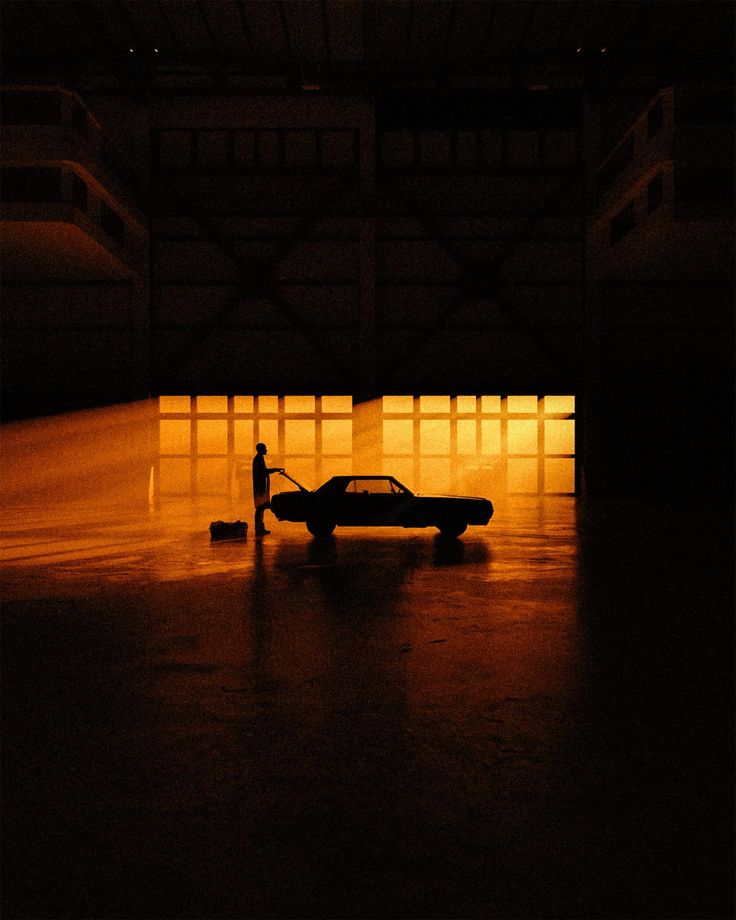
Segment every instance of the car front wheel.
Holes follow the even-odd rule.
[[[449,519],[438,523],[438,527],[442,536],[454,538],[458,537],[465,532],[467,525],[466,521],[455,519]]]
[[[336,526],[335,522],[323,516],[312,516],[307,519],[306,524],[307,528],[312,535],[318,538],[326,538],[332,534]]]

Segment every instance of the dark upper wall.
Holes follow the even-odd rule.
[[[585,411],[590,481],[658,479],[662,455],[681,481],[704,443],[709,451],[724,440],[724,398],[731,380],[731,277],[705,272],[696,255],[712,248],[693,223],[691,255],[675,280],[665,275],[655,253],[668,251],[669,229],[648,240],[655,262],[626,287],[593,283],[585,220],[596,209],[596,168],[660,88],[691,82],[730,83],[733,71],[733,7],[722,3],[540,4],[489,3],[281,4],[234,4],[114,4],[103,22],[97,4],[11,3],[2,5],[5,78],[39,83],[58,80],[79,89],[114,141],[131,156],[142,177],[137,199],[151,220],[151,269],[135,302],[138,347],[131,362],[116,327],[132,308],[102,289],[4,290],[11,319],[29,327],[15,341],[3,386],[6,415],[43,412],[161,392],[351,392],[357,397],[383,392],[576,392]],[[681,437],[683,409],[701,423],[701,441]],[[637,473],[635,457],[644,457],[648,476]],[[734,231],[724,223],[720,239],[730,243]],[[642,428],[654,433],[642,451]]]

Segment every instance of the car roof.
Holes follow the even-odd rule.
[[[408,492],[412,491],[393,476],[389,474],[370,474],[366,475],[358,474],[342,475],[333,476],[318,488],[321,489],[345,487],[350,482],[357,480],[390,480]]]
[[[392,480],[396,482],[400,482],[395,477],[389,474],[371,474],[369,475],[357,474],[351,475],[340,475],[331,477],[327,482],[332,482],[336,483],[343,482],[347,482],[355,480]]]

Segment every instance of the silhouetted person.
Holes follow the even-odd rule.
[[[255,535],[265,535],[271,532],[264,527],[263,518],[265,510],[270,507],[270,474],[274,472],[284,472],[283,468],[266,468],[265,457],[268,449],[264,443],[259,442],[256,446],[256,454],[253,459],[252,465],[253,490],[255,509]]]

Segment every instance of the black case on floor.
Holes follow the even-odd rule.
[[[209,527],[211,541],[236,540],[244,539],[247,537],[248,523],[239,520],[234,522],[213,521]]]

